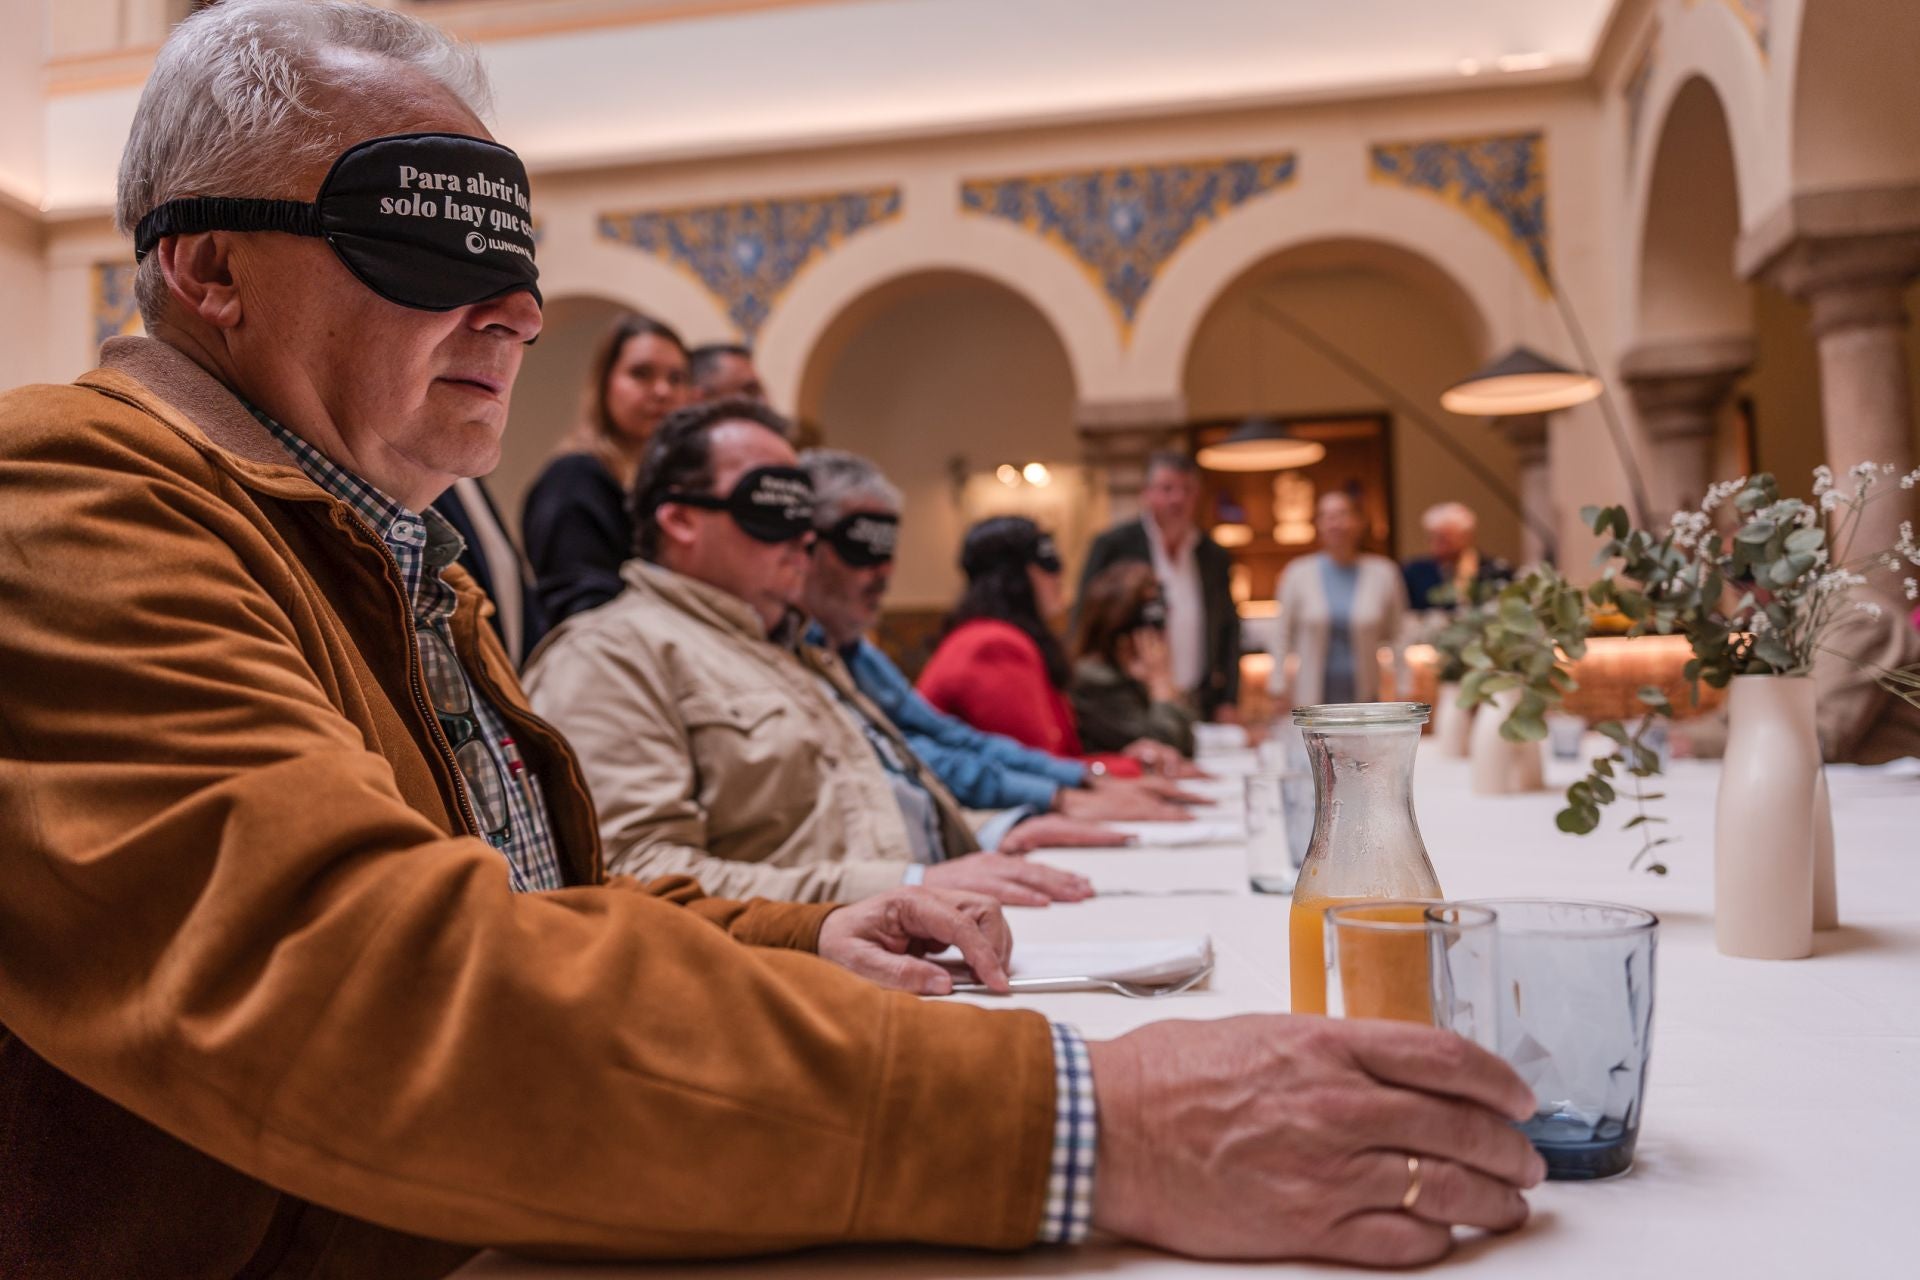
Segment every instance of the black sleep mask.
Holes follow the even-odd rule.
[[[850,567],[861,569],[890,563],[894,559],[900,521],[899,515],[855,512],[846,516],[830,528],[821,531],[821,536]]]
[[[416,310],[447,311],[526,289],[539,304],[527,173],[513,150],[479,139],[445,132],[376,137],[351,147],[334,162],[314,202],[233,197],[189,197],[164,202],[141,219],[135,233],[135,260],[143,259],[163,237],[212,231],[273,231],[322,238],[353,275],[382,298]]]
[[[1054,540],[1050,534],[1042,533],[1035,544],[1032,554],[1032,563],[1049,573],[1059,573],[1063,571],[1063,563],[1060,557]]]
[[[1130,631],[1145,628],[1163,632],[1167,628],[1168,614],[1164,601],[1158,597],[1152,597],[1142,601],[1134,612],[1132,620],[1126,630]]]
[[[787,542],[813,532],[814,494],[808,473],[796,467],[771,466],[752,469],[740,477],[730,494],[724,497],[708,494],[670,492],[657,499],[656,507],[670,503],[705,509],[726,511],[741,529],[756,540],[769,543]]]

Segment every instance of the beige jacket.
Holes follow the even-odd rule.
[[[609,604],[567,620],[537,651],[524,679],[534,707],[564,733],[582,760],[610,871],[648,876],[689,873],[708,891],[807,901],[850,901],[902,884],[912,849],[892,788],[869,743],[793,654],[769,641],[758,615],[736,596],[637,559],[622,567],[627,589]]]
[[[1326,555],[1317,553],[1292,560],[1283,573],[1278,592],[1278,641],[1270,687],[1274,692],[1287,694],[1294,705],[1314,705],[1321,701],[1331,622],[1322,569]],[[1360,558],[1349,632],[1355,655],[1356,700],[1364,702],[1398,697],[1399,690],[1380,690],[1377,652],[1382,645],[1390,645],[1396,681],[1402,691],[1410,685],[1402,634],[1407,607],[1403,577],[1397,564],[1381,556],[1364,553]]]

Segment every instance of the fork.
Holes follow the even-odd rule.
[[[1016,979],[1010,981],[1011,994],[1025,992],[1039,993],[1061,991],[1107,990],[1129,998],[1151,999],[1183,993],[1194,987],[1210,975],[1214,966],[1210,962],[1191,974],[1173,983],[1156,985],[1087,976]],[[995,994],[982,983],[955,983],[953,994]]]

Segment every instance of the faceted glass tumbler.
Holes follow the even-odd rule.
[[[1641,1121],[1653,1021],[1657,916],[1638,908],[1608,903],[1525,899],[1480,899],[1471,904],[1492,909],[1498,916],[1500,981],[1499,1053],[1535,1091],[1536,1114],[1522,1127],[1547,1162],[1550,1179],[1589,1180],[1619,1175],[1631,1167]]]

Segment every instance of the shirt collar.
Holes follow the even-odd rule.
[[[464,552],[464,541],[456,529],[432,507],[418,514],[353,473],[338,465],[303,438],[290,431],[260,409],[247,402],[248,411],[262,424],[317,486],[346,505],[390,546],[410,548],[421,557],[428,572],[436,576]]]

